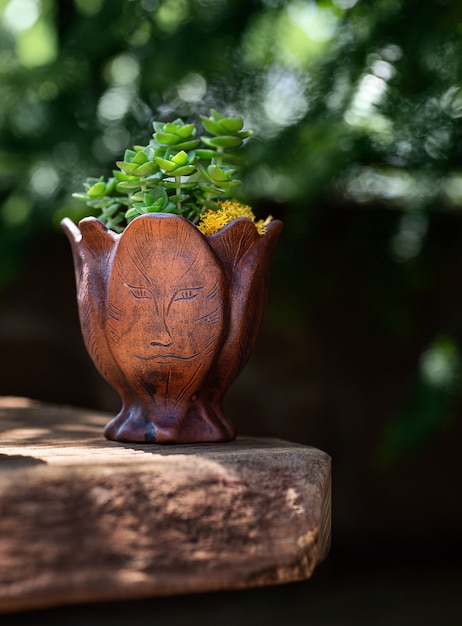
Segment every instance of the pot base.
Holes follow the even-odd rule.
[[[212,408],[201,403],[196,404],[183,414],[179,415],[172,412],[147,410],[143,407],[132,405],[121,410],[107,425],[104,430],[104,435],[107,439],[121,442],[136,443],[170,444],[179,443],[210,443],[232,441],[236,436],[236,430],[232,423],[226,418],[220,409]]]

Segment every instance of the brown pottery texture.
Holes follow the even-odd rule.
[[[179,443],[228,441],[235,437],[235,429],[222,411],[223,395],[245,365],[254,346],[264,311],[271,258],[282,227],[279,220],[270,222],[264,235],[259,235],[252,221],[246,218],[235,219],[214,235],[205,236],[189,221],[179,216],[166,214],[147,214],[134,219],[121,235],[109,230],[95,217],[84,218],[77,227],[70,219],[63,220],[62,226],[71,243],[74,260],[80,321],[86,347],[99,371],[122,398],[122,410],[105,427],[106,438],[126,442]]]

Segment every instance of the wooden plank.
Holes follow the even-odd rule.
[[[110,416],[93,411],[46,405],[19,398],[0,398],[0,612],[79,602],[134,598],[284,583],[308,578],[330,549],[330,457],[318,449],[274,439],[241,437],[231,443],[164,446],[148,444],[124,444],[107,441],[100,434]]]

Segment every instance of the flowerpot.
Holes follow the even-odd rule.
[[[96,218],[84,218],[77,227],[70,219],[63,220],[62,226],[71,243],[74,260],[80,321],[85,345],[98,370],[121,397],[122,409],[106,426],[104,434],[109,439],[125,442],[180,443],[229,441],[235,437],[235,428],[223,413],[222,404],[224,394],[246,363],[254,345],[263,315],[271,257],[283,224],[276,220],[269,223],[265,234],[259,235],[252,220],[244,218],[236,219],[213,235],[204,235],[184,217],[162,213],[151,213],[135,218],[121,235],[109,230]]]

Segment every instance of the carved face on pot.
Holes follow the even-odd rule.
[[[107,328],[110,348],[127,378],[138,380],[144,389],[156,394],[157,402],[167,401],[177,403],[183,398],[194,396],[201,386],[204,377],[211,365],[222,335],[225,300],[222,271],[208,246],[193,247],[178,233],[177,223],[168,223],[173,227],[166,229],[165,222],[146,220],[135,223],[136,237],[121,239],[115,258],[108,289],[108,315]]]

